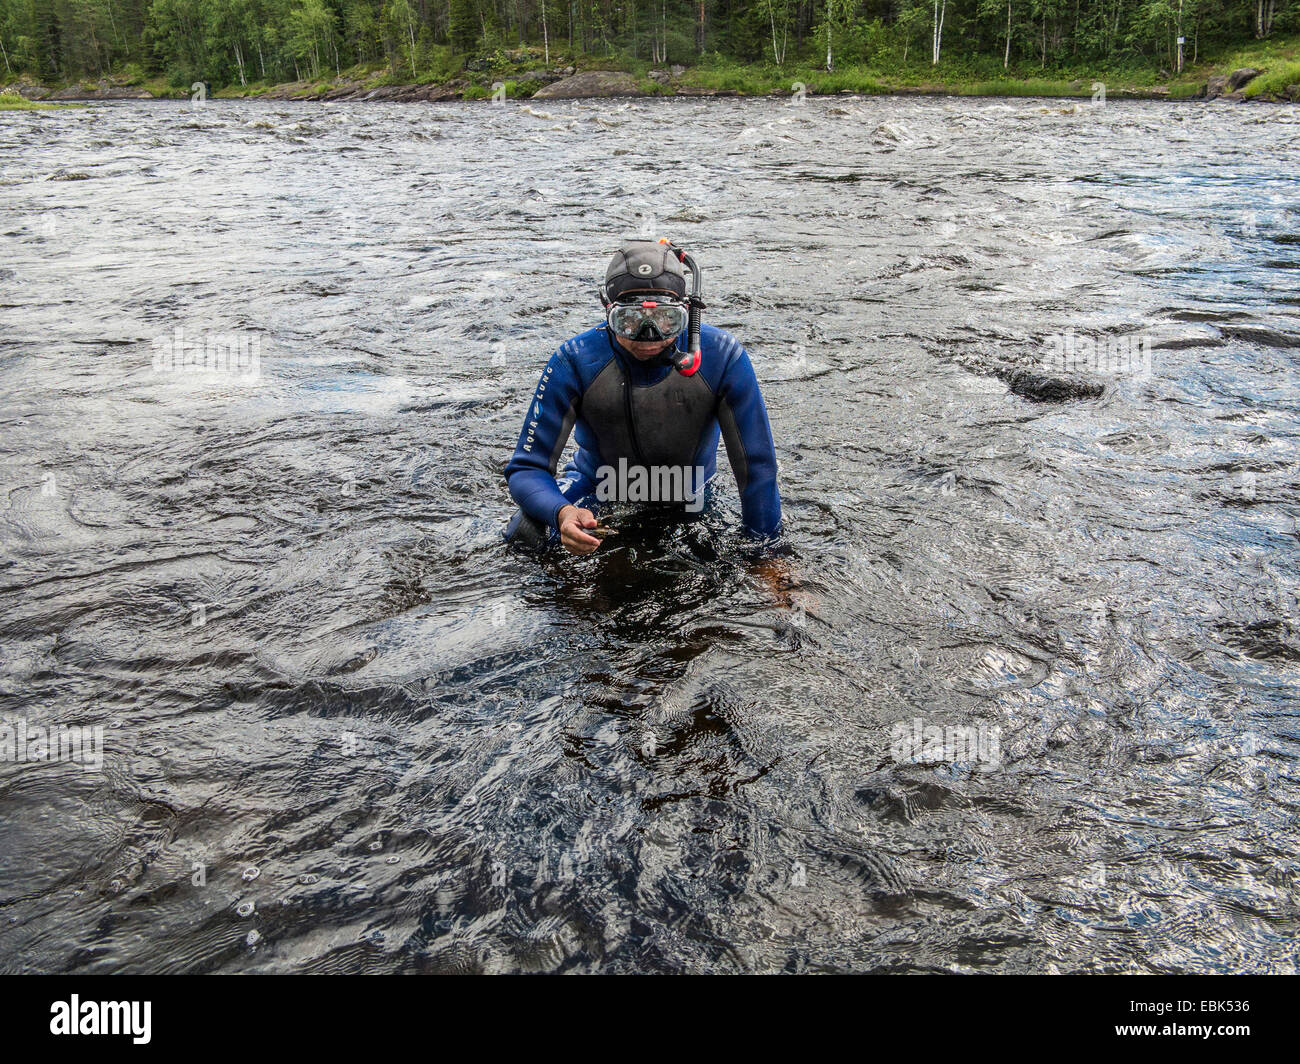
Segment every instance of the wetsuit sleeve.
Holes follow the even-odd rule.
[[[726,369],[720,384],[718,416],[723,438],[741,497],[743,525],[747,534],[755,538],[766,538],[781,533],[781,507],[777,484],[777,464],[772,434],[766,409],[750,359],[742,347]]]
[[[574,424],[580,391],[577,373],[562,351],[557,351],[548,362],[529,406],[516,448],[505,470],[510,493],[526,514],[551,527],[555,527],[557,512],[569,502],[559,490],[555,478],[558,463]]]

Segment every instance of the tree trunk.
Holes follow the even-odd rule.
[[[546,9],[545,0],[542,0],[541,7],[541,17],[543,33],[544,47],[544,62],[549,68],[549,38],[546,14]]]
[[[783,65],[788,39],[788,11],[783,9],[783,29],[779,44],[775,24],[775,5],[769,2],[769,12],[774,59],[778,66]]]
[[[1184,37],[1182,20],[1183,16],[1183,0],[1179,0],[1178,4],[1177,19],[1175,34],[1176,55],[1175,64],[1175,72],[1181,74],[1183,70]]]
[[[1255,34],[1258,39],[1264,39],[1270,35],[1275,9],[1275,0],[1256,0],[1256,30]]]
[[[1009,67],[1009,58],[1011,46],[1012,32],[1012,5],[1011,0],[1008,0],[1008,10],[1007,33],[1006,47],[1004,55],[1004,70]]]

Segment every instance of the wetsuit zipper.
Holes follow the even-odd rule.
[[[621,370],[624,397],[625,415],[628,425],[633,452],[638,464],[644,467],[646,463],[639,443],[631,395],[632,386],[628,367],[621,354],[616,349],[615,354]]]

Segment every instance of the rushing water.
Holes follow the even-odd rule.
[[[103,726],[103,767],[37,759],[0,761],[0,968],[10,971],[1294,971],[1297,967],[1297,766],[1300,270],[1300,112],[1228,105],[841,98],[825,100],[389,105],[119,103],[60,113],[0,113],[0,385],[2,389],[0,708],[9,727]],[[679,239],[706,267],[707,320],[735,332],[753,355],[774,425],[791,555],[764,567],[740,549],[731,472],[708,520],[678,529],[625,527],[590,559],[522,557],[498,543],[511,507],[501,474],[542,364],[559,341],[599,320],[593,287],[618,239],[644,231]],[[1010,370],[1039,362],[1053,335],[1145,338],[1150,362],[1110,376],[1099,399],[1037,403],[1008,390]],[[258,374],[169,372],[154,359],[176,331],[255,337]],[[895,728],[972,728],[981,756],[912,764]]]

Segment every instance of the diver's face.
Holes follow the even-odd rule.
[[[618,343],[627,351],[639,360],[643,361],[653,358],[673,346],[675,342],[675,337],[669,340],[637,341],[626,339],[620,336],[616,336]],[[660,298],[669,298],[680,301],[681,297],[670,293],[664,293]],[[656,293],[652,292],[643,293],[641,298],[652,299],[657,298]]]
[[[652,341],[634,341],[625,339],[621,337],[616,337],[619,344],[626,350],[639,360],[648,360],[658,355],[673,345],[673,340],[665,341],[660,340]]]

